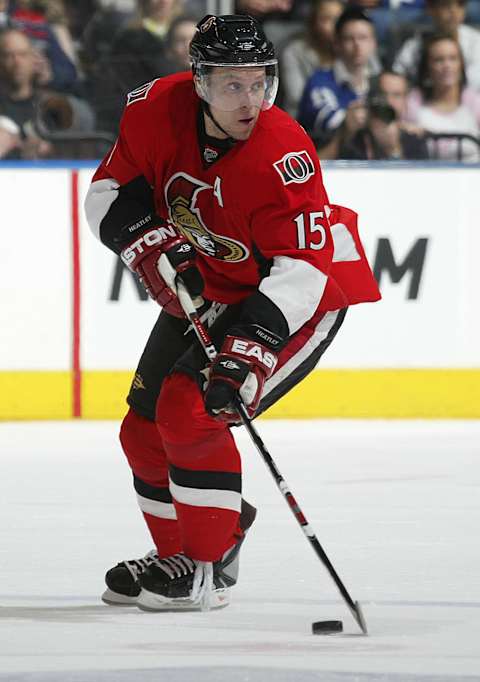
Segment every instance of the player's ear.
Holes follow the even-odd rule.
[[[196,94],[200,96],[199,87],[199,81],[198,76],[194,75],[193,76],[193,81]]]
[[[207,100],[207,94],[205,91],[205,84],[204,79],[200,78],[198,75],[194,74],[193,79],[195,91],[199,98],[203,100]]]

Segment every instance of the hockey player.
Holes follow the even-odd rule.
[[[264,411],[302,380],[314,367],[341,327],[348,306],[380,297],[356,230],[356,215],[350,210],[329,204],[314,146],[301,127],[273,104],[278,85],[277,64],[272,43],[267,40],[259,23],[249,16],[208,16],[199,22],[190,50],[193,71],[155,80],[129,93],[116,144],[95,173],[86,201],[86,214],[93,232],[136,274],[162,309],[142,355],[127,399],[130,408],[121,426],[120,440],[133,473],[134,488],[156,549],[142,559],[122,562],[107,573],[107,603],[132,603],[149,610],[219,607],[228,604],[230,587],[236,583],[239,548],[256,510],[242,499],[241,460],[228,425],[239,421],[231,402],[238,390],[252,417]],[[176,287],[181,279],[198,303],[203,320],[219,350],[218,358],[209,365],[179,304]]]

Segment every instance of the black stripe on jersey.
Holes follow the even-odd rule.
[[[241,474],[237,473],[210,471],[196,471],[183,469],[169,464],[169,472],[172,482],[179,486],[193,488],[209,490],[208,489],[226,490],[234,492],[241,493]]]
[[[141,496],[148,499],[166,503],[172,503],[172,497],[169,491],[168,487],[156,487],[146,483],[134,475],[133,478],[135,491]]]
[[[270,273],[271,268],[273,264],[273,259],[267,259],[261,252],[257,245],[252,241],[252,255],[258,266],[259,275],[260,279],[267,277]]]
[[[100,236],[102,243],[117,253],[121,251],[123,247],[134,239],[137,231],[154,225],[159,220],[155,215],[153,191],[144,176],[139,176],[119,187],[117,197],[110,206],[100,225]]]

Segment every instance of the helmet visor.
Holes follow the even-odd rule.
[[[234,65],[230,64],[211,64],[204,62],[196,65],[194,78],[196,90],[199,97],[215,108],[224,111],[233,111],[246,107],[253,107],[263,110],[269,109],[273,104],[278,90],[278,67],[275,59],[268,63],[254,64],[256,63]]]

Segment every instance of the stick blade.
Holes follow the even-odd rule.
[[[352,611],[353,615],[364,635],[368,635],[368,631],[365,619],[362,610],[358,601],[354,601],[354,608]]]

